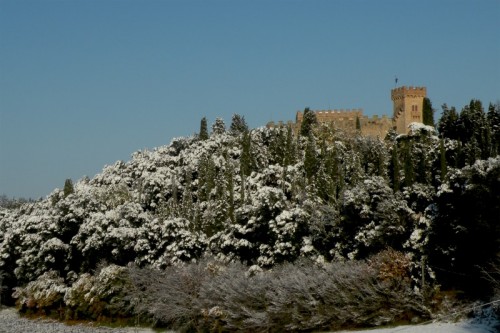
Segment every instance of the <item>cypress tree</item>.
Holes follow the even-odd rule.
[[[203,117],[201,120],[200,126],[199,139],[202,140],[207,140],[209,137],[208,132],[207,121],[206,117]]]
[[[444,183],[445,179],[446,179],[447,171],[446,150],[445,152],[444,140],[445,139],[441,138],[440,143],[440,163],[441,179],[441,183]]]
[[[452,139],[458,139],[458,114],[454,107],[448,108],[447,104],[443,104],[442,108],[443,110],[442,115],[439,121],[438,125],[438,129],[440,136],[445,137]]]
[[[226,171],[225,169],[227,187],[228,195],[228,212],[229,218],[233,223],[235,222],[234,209],[234,181],[233,168],[231,162],[231,160],[226,156]]]
[[[392,161],[391,159],[392,165],[392,183],[394,192],[399,191],[400,187],[400,169],[398,152],[397,147],[397,143],[395,142],[393,146],[392,153]]]
[[[429,98],[425,97],[423,101],[423,123],[426,125],[430,126],[435,127],[434,116],[435,111],[432,107],[432,104]]]
[[[251,136],[249,131],[245,131],[242,136],[241,140],[241,152],[240,163],[242,175],[246,176],[250,175],[252,168],[251,145]]]
[[[310,131],[311,133],[312,127],[316,124],[317,124],[316,114],[307,107],[304,111],[301,125],[300,134],[303,136],[309,136]]]
[[[74,193],[74,188],[73,183],[71,179],[66,179],[65,182],[63,190],[64,196],[65,197],[66,197],[71,194]]]
[[[310,182],[317,170],[317,163],[316,148],[315,139],[312,133],[310,133],[308,137],[308,139],[305,151],[304,162],[304,168],[306,176],[306,177]]]
[[[497,156],[500,152],[500,104],[493,105],[495,104],[490,103],[488,108],[487,117],[488,124],[491,132],[491,156]]]
[[[190,168],[186,169],[184,190],[182,194],[182,213],[183,217],[191,221],[193,221],[195,217],[194,215],[193,202],[193,196],[191,187],[192,185],[192,173]]]
[[[292,127],[288,126],[287,130],[287,134],[285,146],[284,159],[284,164],[285,168],[287,166],[295,163],[296,152],[295,145],[295,140]]]
[[[210,156],[202,156],[199,163],[198,172],[199,185],[198,186],[198,197],[200,201],[207,201],[211,199],[210,194],[215,185],[216,170],[214,162]]]
[[[412,158],[411,154],[412,150],[410,141],[405,143],[404,158],[404,176],[405,186],[410,186],[414,183],[415,179],[415,172]]]
[[[245,180],[245,175],[243,171],[242,165],[240,163],[240,177],[241,181],[240,186],[240,204],[242,207],[245,202],[245,189],[246,185]]]

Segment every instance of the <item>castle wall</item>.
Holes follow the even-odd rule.
[[[393,117],[390,118],[384,115],[381,117],[375,116],[371,117],[363,116],[363,109],[346,109],[318,110],[314,111],[318,122],[324,124],[352,133],[360,133],[365,136],[376,137],[383,139],[391,129],[395,129],[397,133],[402,134],[408,133],[408,125],[412,122],[423,123],[423,100],[426,96],[426,87],[403,86],[391,90],[391,98],[393,102]],[[296,114],[296,119],[295,123],[287,123],[293,127],[296,134],[300,129],[303,117],[303,112],[299,111]],[[360,129],[356,129],[356,123],[359,118]],[[277,126],[271,121],[267,126],[272,127]],[[279,126],[284,125],[280,121]]]
[[[354,133],[359,132],[363,135],[374,137],[384,138],[389,130],[393,127],[393,123],[391,119],[386,116],[378,117],[379,116],[368,117],[363,115],[363,109],[336,109],[332,110],[314,110],[318,123],[326,124],[344,131]],[[303,112],[298,111],[296,115],[296,124],[297,128],[300,128],[303,117]],[[360,131],[356,127],[357,118],[359,119],[360,127]]]
[[[414,87],[412,86],[408,87],[404,86],[391,90],[391,98],[393,102],[393,118],[395,123],[396,131],[399,133],[408,133],[408,125],[412,122],[423,122],[423,100],[426,96],[426,87]]]
[[[373,116],[372,118],[365,117],[360,120],[361,126],[361,133],[362,135],[384,139],[387,134],[389,130],[393,128],[393,120],[384,115],[381,119],[377,116]]]

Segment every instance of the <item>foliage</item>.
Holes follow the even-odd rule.
[[[481,270],[491,262],[497,260],[498,250],[500,246],[500,227],[498,220],[500,209],[500,157],[483,161],[478,161],[473,165],[460,170],[454,170],[449,176],[449,180],[441,186],[437,195],[429,244],[430,264],[436,269],[436,273],[443,286],[448,288],[452,287],[467,291],[472,296],[483,296],[491,293],[491,286],[481,282]]]
[[[216,119],[212,126],[212,133],[216,135],[219,135],[224,133],[225,131],[225,124],[222,118],[216,118]]]
[[[314,125],[317,124],[317,121],[315,112],[311,110],[307,107],[304,111],[300,130],[300,134],[305,137],[309,136],[310,133]]]
[[[249,268],[239,263],[224,264],[211,260],[205,260],[198,264],[191,264],[185,267],[171,268],[164,272],[158,272],[133,268],[131,275],[136,287],[132,290],[144,290],[133,293],[133,297],[142,297],[136,311],[174,329],[187,330],[272,332],[323,330],[359,326],[374,326],[402,320],[409,320],[415,316],[427,317],[429,313],[420,295],[412,291],[409,275],[409,261],[402,253],[391,250],[386,250],[366,261],[319,265],[307,260],[302,260],[295,264],[282,264],[269,271],[263,271],[255,265]]]
[[[168,309],[158,305],[165,318],[153,311],[146,316],[180,327],[189,327],[207,321],[214,325],[229,325],[218,303],[212,307],[197,304],[197,295],[185,296],[196,289],[202,293],[206,280],[192,280],[192,289],[179,289],[200,258],[211,256],[229,265],[227,270],[271,269],[306,260],[343,270],[344,265],[360,274],[366,270],[366,280],[359,278],[356,283],[376,286],[373,270],[358,264],[389,247],[402,254],[393,258],[398,262],[403,257],[409,260],[409,279],[403,285],[422,291],[438,287],[461,290],[473,299],[491,291],[492,284],[479,283],[481,269],[488,265],[500,248],[497,218],[500,214],[498,136],[500,126],[498,105],[491,105],[486,115],[480,102],[474,100],[459,113],[446,107],[438,124],[439,138],[434,127],[413,123],[405,135],[390,134],[384,141],[343,132],[336,128],[314,125],[314,113],[304,111],[304,132],[295,133],[291,126],[248,129],[243,118],[235,115],[227,132],[222,118],[215,121],[211,134],[173,139],[169,145],[134,153],[128,162],[119,161],[106,167],[92,179],[84,178],[72,184],[72,194],[58,188],[42,200],[0,208],[0,271],[4,272],[3,286],[9,290],[19,286],[18,299],[32,299],[50,309],[58,302],[31,297],[36,290],[56,285],[61,278],[75,301],[72,316],[96,317],[122,314],[108,307],[115,298],[96,293],[96,303],[88,309],[78,305],[100,280],[99,262],[120,266],[135,265],[139,271],[146,267],[163,280],[163,272],[170,274],[169,286],[177,283],[178,298],[188,297],[185,302]],[[258,331],[278,318],[258,307],[248,313],[235,311],[234,322],[253,323]],[[297,313],[286,321],[298,326],[299,317],[309,327],[301,309],[288,304]],[[269,290],[251,285],[244,293],[269,296]],[[284,305],[276,305],[275,312],[287,319]],[[241,287],[249,281],[239,278],[232,282]],[[359,322],[372,325],[384,321],[367,319]],[[290,290],[307,299],[307,290]],[[272,285],[277,288],[287,289],[285,285]]]
[[[27,286],[23,288],[19,287],[14,290],[13,297],[17,299],[16,305],[21,312],[43,313],[60,308],[63,304],[64,295],[67,288],[64,282],[64,279],[60,277],[58,273],[54,271],[48,271],[40,276],[35,280],[30,282]]]
[[[200,126],[200,130],[198,136],[200,140],[204,140],[208,139],[209,135],[208,134],[208,128],[206,116],[201,119]]]
[[[180,329],[186,331],[192,330],[199,325],[199,321],[202,315],[199,304],[199,292],[202,284],[207,278],[207,271],[203,265],[194,263],[190,265],[175,267],[169,267],[161,271],[149,269],[139,269],[136,267],[129,268],[130,276],[133,287],[128,292],[136,313],[141,314],[144,318],[148,318],[159,325],[166,325],[176,329]]]
[[[76,281],[66,290],[64,297],[64,302],[66,306],[65,317],[73,319],[88,319],[101,320],[104,318],[115,318],[124,317],[129,315],[129,310],[128,303],[125,299],[125,295],[131,287],[126,269],[115,265],[109,265],[100,269],[99,272],[93,275],[87,273],[80,275]]]
[[[0,209],[15,209],[19,208],[24,204],[29,203],[33,203],[36,201],[30,198],[29,199],[23,198],[9,198],[7,195],[3,194],[1,195],[0,196]]]
[[[429,98],[425,97],[423,101],[423,124],[434,127],[435,126],[434,117],[435,110],[433,109],[432,104]]]
[[[109,265],[100,269],[95,275],[87,273],[80,275],[73,283],[68,286],[64,279],[55,271],[46,272],[33,281],[29,282],[25,287],[16,287],[13,296],[16,300],[16,305],[21,312],[38,314],[55,315],[60,319],[86,319],[101,320],[105,318],[117,318],[129,315],[130,307],[125,298],[125,294],[131,287],[126,269],[115,265]]]
[[[230,128],[230,132],[236,135],[243,133],[247,131],[248,131],[248,126],[245,120],[244,116],[242,116],[238,114],[233,114],[231,123]]]
[[[70,179],[66,179],[64,185],[63,191],[64,195],[64,197],[66,197],[71,194],[74,193],[74,189],[72,180]]]

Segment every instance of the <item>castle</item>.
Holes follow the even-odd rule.
[[[408,131],[408,125],[412,122],[423,123],[423,101],[426,96],[426,87],[409,87],[403,86],[391,90],[391,98],[393,102],[393,115],[391,119],[385,115],[380,117],[376,115],[371,117],[365,116],[362,109],[352,109],[314,110],[318,123],[325,124],[338,128],[347,132],[359,132],[363,135],[373,137],[384,138],[389,130],[393,129],[400,134],[406,134]],[[297,111],[295,123],[288,122],[294,129],[296,133],[300,130],[303,116],[303,112]],[[266,126],[271,127],[276,126],[272,121]],[[280,121],[279,125],[283,125]]]

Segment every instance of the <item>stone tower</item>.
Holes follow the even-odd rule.
[[[423,100],[426,96],[426,87],[409,87],[403,86],[391,90],[391,98],[393,102],[393,115],[394,127],[397,133],[402,134],[408,133],[408,125],[413,122],[423,123]]]

